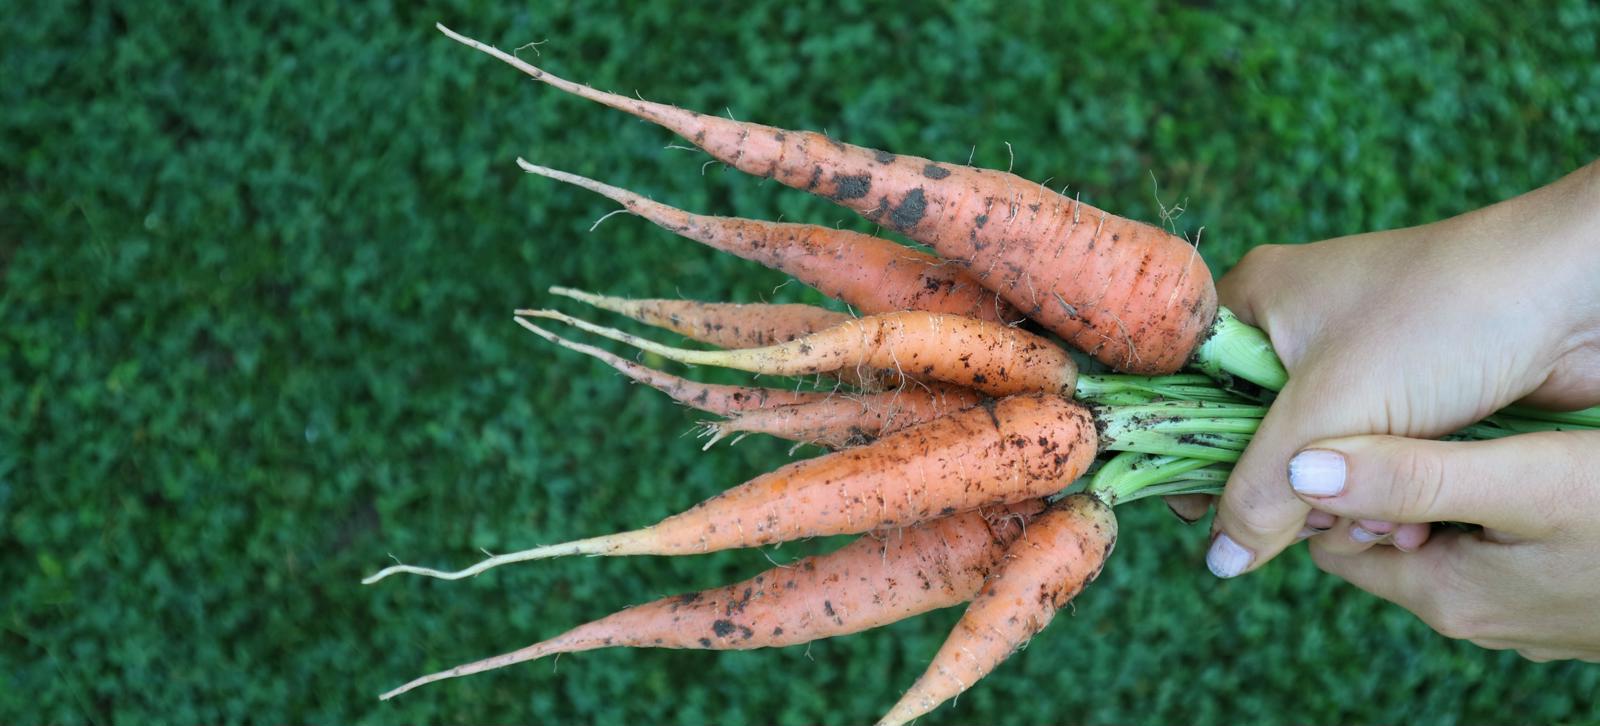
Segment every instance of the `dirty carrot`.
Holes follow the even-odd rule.
[[[857,393],[842,391],[794,391],[762,387],[707,384],[685,379],[627,360],[603,350],[569,340],[533,325],[533,332],[562,347],[599,359],[632,379],[658,389],[684,405],[731,418],[704,424],[707,449],[726,436],[753,433],[764,433],[800,443],[811,443],[835,449],[861,445],[893,432],[975,405],[983,399],[982,395],[969,389],[937,383],[909,383],[889,392]]]
[[[575,342],[535,326],[533,332],[564,348],[596,358],[631,379],[659,390],[680,403],[705,412],[722,415],[773,407],[783,407],[827,401],[836,394],[825,391],[795,391],[763,387],[710,384],[690,380],[654,369],[595,347]]]
[[[619,314],[643,323],[670,330],[694,340],[724,348],[742,349],[780,344],[852,320],[851,315],[804,304],[724,303],[663,299],[636,299],[600,295],[570,288],[556,286],[549,289],[551,293]],[[898,372],[864,366],[858,366],[826,373],[842,382],[866,391],[883,391],[900,387],[903,382]]]
[[[1032,395],[1002,399],[885,436],[871,444],[789,464],[643,529],[544,546],[489,558],[456,573],[404,565],[391,566],[364,580],[367,584],[401,572],[458,580],[506,563],[573,555],[689,555],[740,547],[751,547],[817,536],[856,533],[903,526],[984,506],[1017,502],[1055,492],[1082,475],[1097,452],[1094,418],[1086,408],[1060,396]]]
[[[381,695],[385,700],[431,682],[496,669],[557,654],[617,647],[732,650],[787,646],[862,631],[970,600],[1032,517],[1045,509],[1044,499],[1034,499],[1003,507],[991,508],[949,516],[880,535],[866,535],[833,552],[774,567],[744,581],[719,588],[673,596],[626,609],[519,650],[423,676]]]
[[[798,132],[734,120],[596,90],[553,75],[493,47],[439,27],[449,37],[499,59],[547,85],[633,115],[673,131],[735,168],[828,198],[937,250],[942,257],[964,261],[981,283],[1077,347],[1120,370],[1138,373],[1170,373],[1183,366],[1216,318],[1217,302],[1211,275],[1192,244],[1157,227],[1113,215],[1009,173],[942,163],[845,144],[813,132]]]
[[[517,159],[518,164],[528,172],[568,183],[601,194],[623,205],[626,210],[679,235],[788,274],[828,296],[840,300],[867,314],[907,310],[949,313],[1009,324],[1022,318],[1015,308],[981,285],[963,266],[885,239],[856,232],[822,226],[692,214],[611,185]]]
[[[1045,339],[1021,329],[963,317],[923,312],[889,313],[854,319],[815,334],[773,346],[727,351],[698,351],[666,346],[610,328],[598,326],[555,311],[519,310],[516,315],[556,320],[681,363],[718,366],[768,375],[802,375],[858,369],[887,369],[917,380],[935,380],[967,387],[997,397],[1023,392],[1046,391],[1072,395],[1077,381],[1077,366],[1068,354]],[[516,322],[531,329],[535,326],[519,316]]]
[[[764,433],[785,439],[839,449],[863,445],[891,433],[934,420],[950,413],[978,405],[985,398],[973,390],[945,385],[909,384],[893,391],[865,394],[838,394],[826,400],[793,405],[764,407],[731,413],[728,420],[705,423],[709,447],[726,436],[753,433]]]
[[[806,304],[720,303],[672,299],[626,298],[600,295],[570,288],[556,286],[549,289],[550,293],[576,300],[595,307],[617,313],[646,324],[667,329],[689,338],[723,348],[751,348],[783,343],[852,320],[852,315]]]
[[[1012,543],[994,576],[983,586],[924,673],[879,722],[879,726],[897,726],[925,714],[972,686],[1048,625],[1053,616],[1097,576],[1117,541],[1117,524],[1111,508],[1093,496],[1079,494],[1063,499],[1029,523],[1025,534]]]

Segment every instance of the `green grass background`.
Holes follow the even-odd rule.
[[[659,129],[553,91],[434,33],[435,19],[506,48],[538,40],[545,67],[597,86],[941,160],[1007,167],[1134,218],[1156,219],[1158,191],[1219,274],[1251,246],[1423,223],[1547,184],[1600,152],[1600,12],[1585,2],[1515,3],[1084,3],[639,3],[21,3],[0,29],[0,723],[226,722],[859,723],[875,718],[920,672],[959,612],[945,611],[864,635],[769,652],[595,652],[432,686],[388,704],[373,695],[414,675],[521,645],[632,602],[730,581],[837,540],[693,558],[581,559],[518,565],[467,582],[357,581],[393,554],[421,564],[468,564],[481,548],[502,550],[645,524],[788,459],[785,444],[754,440],[702,454],[688,433],[698,417],[578,356],[553,349],[510,323],[512,307],[545,304],[551,283],[632,295],[815,302],[815,293],[624,216],[586,231],[613,203],[517,171],[515,155],[613,182],[692,210],[872,228],[811,197],[710,165]],[[1102,579],[1025,651],[926,723],[1546,722],[1595,720],[1600,666],[1530,663],[1438,637],[1405,612],[1319,573],[1299,551],[1240,581],[1217,582],[1200,565],[1205,535],[1145,501],[1123,511],[1123,538]]]

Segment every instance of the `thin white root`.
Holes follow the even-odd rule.
[[[596,229],[607,219],[618,214],[632,213],[627,209],[618,209],[604,215],[593,223],[588,231],[592,232]]]
[[[536,332],[542,331],[523,317],[531,317],[555,320],[594,334],[624,343],[649,353],[654,353],[670,360],[692,365],[715,365],[725,367],[739,367],[730,365],[728,353],[723,351],[698,351],[667,346],[615,329],[597,325],[556,311],[544,310],[517,310],[514,318],[518,324]]]
[[[527,324],[527,328],[544,339],[561,347],[593,357],[614,366],[618,363],[626,364],[626,361],[607,351],[584,344],[569,340],[537,326]]]
[[[639,301],[626,298],[602,295],[577,289],[558,286],[553,286],[548,289],[549,293],[581,302],[592,307],[617,313],[638,320],[641,307]]]
[[[706,451],[710,449],[717,443],[733,433],[726,429],[721,422],[708,421],[702,423],[700,437],[708,439],[702,447],[702,451]]]
[[[612,553],[617,549],[622,535],[609,535],[537,547],[525,550],[487,558],[470,567],[452,572],[408,565],[392,565],[362,580],[362,584],[369,585],[396,574],[405,573],[447,580],[457,580],[476,575],[498,566],[518,562],[582,554],[595,555]]]
[[[474,674],[544,657],[551,651],[548,642],[541,642],[518,650],[450,668],[446,670],[419,677],[380,695],[378,699],[386,701],[423,685],[441,680]]]

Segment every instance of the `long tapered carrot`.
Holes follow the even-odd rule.
[[[711,439],[707,446],[728,435],[748,433],[764,433],[787,439],[839,449],[863,445],[888,434],[937,419],[950,413],[978,405],[985,397],[969,389],[947,386],[906,386],[893,391],[857,395],[843,394],[821,401],[784,406],[770,406],[730,413],[728,420],[706,423],[706,429]]]
[[[834,298],[847,303],[866,314],[911,310],[947,313],[1004,323],[1020,321],[1021,313],[980,284],[964,267],[888,240],[852,231],[813,225],[692,214],[646,198],[632,192],[587,178],[537,165],[520,158],[516,161],[525,171],[568,183],[601,194],[623,205],[626,210],[675,233],[788,274]]]
[[[697,351],[667,346],[551,310],[518,310],[516,315],[556,320],[681,363],[724,367],[771,375],[803,375],[846,370],[892,370],[915,380],[932,380],[964,386],[994,396],[1043,391],[1072,395],[1077,383],[1077,367],[1071,356],[1045,339],[1021,329],[963,317],[921,312],[888,313],[861,318],[779,345],[728,351]],[[515,321],[530,329],[538,327],[519,316]]]
[[[882,436],[977,404],[984,397],[972,390],[938,383],[907,385],[891,391],[872,393],[850,393],[834,391],[793,391],[761,387],[708,384],[684,379],[622,358],[604,350],[572,341],[533,325],[533,332],[560,346],[598,359],[634,380],[656,388],[684,405],[731,418],[706,424],[707,448],[729,435],[763,433],[802,443],[812,443],[835,449],[865,444]]]
[[[565,287],[552,286],[550,292],[654,326],[664,328],[698,341],[724,348],[742,349],[780,344],[852,320],[851,315],[804,304],[722,303],[687,300],[625,298],[601,295]],[[842,382],[866,391],[884,391],[900,387],[903,381],[899,372],[860,366],[827,372]]]
[[[786,342],[852,320],[848,314],[806,304],[719,303],[688,300],[614,297],[558,286],[548,289],[553,294],[570,298],[598,308],[617,313],[646,324],[667,329],[689,338],[723,348],[762,347]]]
[[[903,724],[928,712],[972,686],[1049,624],[1054,615],[1097,576],[1116,542],[1117,524],[1111,508],[1091,495],[1074,495],[1062,500],[1030,522],[1025,534],[1011,545],[993,577],[982,588],[924,673],[879,722],[879,726]]]
[[[1192,244],[1159,228],[1113,215],[1009,173],[946,164],[845,144],[816,133],[792,131],[708,115],[676,107],[608,93],[562,79],[499,50],[438,25],[447,36],[497,58],[547,85],[650,121],[683,136],[726,164],[833,200],[937,250],[942,257],[965,261],[980,282],[1074,345],[1119,370],[1140,373],[1172,373],[1184,364],[1204,337],[1217,315],[1216,294],[1210,273]]]
[[[616,647],[733,650],[788,646],[862,631],[970,600],[1032,518],[1045,509],[1044,499],[1034,499],[1011,505],[952,515],[881,535],[866,535],[836,551],[778,566],[741,582],[719,588],[679,595],[629,608],[518,650],[421,677],[379,696],[385,700],[431,682],[496,669],[557,654]]]
[[[598,359],[629,378],[659,390],[680,403],[705,412],[724,415],[773,407],[784,407],[828,401],[837,394],[824,391],[795,391],[763,387],[707,384],[672,375],[620,357],[602,349],[572,341],[535,326],[533,332],[559,346]]]
[[[871,444],[789,464],[643,529],[544,546],[489,558],[463,570],[449,572],[406,565],[391,566],[363,581],[368,584],[400,572],[450,579],[466,578],[502,564],[570,555],[687,555],[829,535],[856,533],[903,526],[988,505],[1011,503],[1046,495],[1069,484],[1085,471],[1097,451],[1097,431],[1089,410],[1063,397],[1043,394],[1009,397],[891,434]]]

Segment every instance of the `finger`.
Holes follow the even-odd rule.
[[[1540,663],[1569,660],[1584,660],[1592,662],[1597,655],[1589,652],[1556,648],[1529,647],[1520,649],[1516,652],[1523,658],[1533,662]]]
[[[1211,508],[1213,496],[1206,494],[1187,494],[1163,497],[1165,502],[1171,512],[1179,519],[1187,524],[1192,524],[1205,516]]]
[[[1454,587],[1440,576],[1441,569],[1455,553],[1450,546],[1431,546],[1414,553],[1405,553],[1393,548],[1381,547],[1353,553],[1338,551],[1339,538],[1331,536],[1312,538],[1310,547],[1313,560],[1320,569],[1339,577],[1375,596],[1395,603],[1416,614],[1432,627],[1451,637],[1467,637],[1440,625],[1454,625],[1446,622],[1440,607],[1441,601],[1460,595]]]
[[[1427,543],[1432,531],[1432,525],[1428,523],[1401,523],[1390,537],[1390,541],[1394,547],[1404,552],[1414,552]]]
[[[1382,542],[1383,536],[1364,537],[1357,534],[1358,528],[1353,520],[1341,519],[1337,524],[1318,538],[1320,547],[1330,553],[1345,556],[1359,554]]]
[[[1352,528],[1352,538],[1358,541],[1375,542],[1385,538],[1391,534],[1398,527],[1395,523],[1382,520],[1359,519]]]
[[[1549,432],[1476,442],[1443,442],[1391,436],[1356,436],[1314,442],[1293,457],[1288,468],[1293,490],[1311,505],[1344,517],[1407,523],[1461,521],[1531,537],[1547,534],[1559,519],[1564,496],[1593,496],[1594,486],[1572,484],[1579,479],[1593,479],[1593,453],[1586,456],[1581,447],[1594,447],[1599,435],[1592,432]],[[1567,509],[1578,502],[1566,500]]]
[[[1231,474],[1217,507],[1212,545],[1206,563],[1218,577],[1232,577],[1263,565],[1294,540],[1311,508],[1291,490],[1286,473],[1288,460],[1309,442],[1348,432],[1373,430],[1364,403],[1379,398],[1360,391],[1360,382],[1336,378],[1348,374],[1305,375],[1298,371],[1275,400]]]
[[[1314,529],[1325,530],[1331,529],[1339,520],[1337,516],[1322,510],[1313,509],[1306,517],[1306,526]]]

